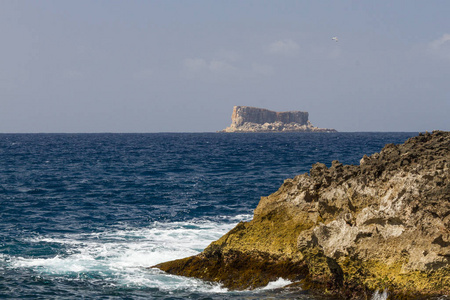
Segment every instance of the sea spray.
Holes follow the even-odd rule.
[[[372,295],[371,300],[387,300],[388,296],[388,293],[386,289],[382,292],[379,292],[378,290]]]
[[[58,255],[45,258],[35,257],[9,256],[8,267],[14,269],[26,268],[36,272],[41,277],[79,280],[83,278],[97,278],[114,285],[126,287],[157,288],[162,290],[173,289],[186,289],[194,291],[202,291],[227,292],[218,285],[206,283],[200,280],[179,277],[170,275],[155,269],[148,269],[149,266],[168,260],[175,259],[197,254],[211,242],[217,239],[231,229],[236,223],[220,223],[199,220],[195,221],[165,223],[161,222],[155,222],[147,228],[133,228],[95,232],[88,234],[70,234],[55,236],[37,236],[25,239],[26,243],[45,248],[49,245],[59,244],[64,251]],[[245,220],[249,216],[240,216]]]
[[[282,278],[279,278],[275,281],[270,282],[264,287],[260,289],[263,290],[268,290],[281,288],[293,283],[292,281],[286,280]]]

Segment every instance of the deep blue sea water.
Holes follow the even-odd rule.
[[[149,267],[158,263],[197,254],[236,225],[240,220],[250,220],[261,196],[266,196],[276,191],[285,179],[308,171],[313,163],[322,162],[329,166],[334,159],[347,164],[358,164],[362,156],[378,152],[387,143],[401,143],[418,133],[287,133],[279,134],[159,133],[155,134],[0,134],[0,297],[42,299],[308,299],[315,299],[302,292],[283,291],[276,288],[289,283],[282,279],[256,291],[233,292],[211,283],[169,275]]]

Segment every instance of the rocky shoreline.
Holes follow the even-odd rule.
[[[427,299],[450,294],[450,132],[436,131],[412,138],[401,145],[388,144],[378,153],[363,157],[359,165],[344,165],[334,160],[330,168],[321,163],[314,164],[309,172],[286,180],[277,192],[267,197],[262,197],[251,222],[242,222],[220,239],[212,243],[199,255],[160,264],[155,267],[172,274],[194,277],[221,283],[224,287],[241,290],[261,287],[281,277],[295,283],[286,288],[298,288],[345,299],[368,299],[377,291],[387,290],[391,299]]]
[[[333,132],[338,132],[334,129],[326,128],[320,128],[313,126],[308,120],[307,124],[289,123],[288,124],[280,122],[269,123],[259,124],[250,122],[246,122],[239,126],[234,126],[232,125],[223,130],[218,132],[328,132],[326,133]]]

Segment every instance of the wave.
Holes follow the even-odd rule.
[[[28,269],[42,277],[69,280],[100,280],[109,285],[124,288],[156,288],[161,291],[171,291],[186,290],[192,292],[205,292],[220,293],[229,291],[216,284],[206,283],[200,280],[170,275],[150,267],[159,263],[198,254],[213,241],[219,238],[235,226],[238,221],[247,220],[252,216],[246,215],[241,215],[233,218],[225,217],[216,217],[218,221],[198,220],[166,223],[162,222],[155,222],[144,228],[129,228],[113,229],[90,233],[76,234],[67,234],[48,236],[35,236],[24,239],[23,243],[29,243],[36,247],[44,248],[50,244],[59,248],[61,252],[51,257],[39,257],[11,256],[2,258],[10,269]]]
[[[270,290],[275,289],[282,288],[288,285],[294,283],[290,281],[282,278],[279,278],[275,281],[270,282],[264,287],[260,289],[263,290]]]
[[[384,300],[388,299],[388,294],[387,290],[382,291],[384,292],[374,291],[376,292],[372,295],[371,300]]]

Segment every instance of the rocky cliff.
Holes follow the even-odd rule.
[[[281,112],[270,111],[266,109],[244,106],[234,106],[232,116],[232,122],[230,126],[223,130],[223,132],[293,132],[297,131],[302,132],[334,132],[337,131],[333,129],[319,128],[315,127],[308,121],[308,112],[297,111]]]
[[[310,172],[285,181],[278,191],[267,197],[262,197],[251,222],[242,222],[221,238],[210,245],[199,255],[161,264],[156,267],[169,273],[200,278],[218,282],[229,288],[238,289],[258,288],[280,277],[296,282],[292,286],[332,295],[345,299],[366,299],[378,290],[387,290],[391,299],[429,299],[436,296],[450,294],[450,132],[436,131],[411,138],[402,145],[387,144],[380,152],[362,158],[359,165],[344,165],[334,160],[330,168],[321,163],[313,165]]]

